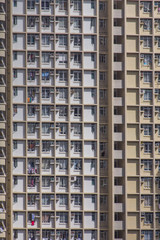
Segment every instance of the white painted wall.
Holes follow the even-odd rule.
[[[83,44],[84,48],[83,46],[84,51],[96,51],[96,44],[97,44],[96,40],[96,36],[90,36],[92,35],[88,36],[84,36],[83,40]]]
[[[21,158],[17,158],[17,167],[14,167],[14,163],[13,166],[13,174],[24,174],[25,172],[25,167],[26,169],[25,163],[25,159]]]
[[[93,193],[97,191],[96,177],[95,180],[95,185],[92,184],[92,177],[85,177],[84,180],[84,192],[87,193]]]
[[[84,135],[83,133],[84,139],[96,139],[97,135],[97,133],[96,124],[84,124]]]
[[[24,34],[25,30],[25,17],[19,16],[17,18],[17,24],[15,25],[13,25],[13,32],[23,32]]]
[[[89,211],[96,210],[97,209],[96,205],[97,207],[97,199],[95,194],[95,204],[92,200],[92,195],[84,195],[84,210]]]
[[[88,33],[86,34],[92,33],[96,33],[96,20],[94,17],[95,20],[92,20],[94,19],[87,17],[89,18],[85,17],[87,18],[84,18],[83,25],[83,29],[84,33]]]
[[[16,68],[17,66],[20,67],[25,67],[25,53],[23,52],[17,52],[17,60],[14,60],[13,58],[13,67]]]
[[[84,97],[83,102],[84,100],[84,104],[96,104],[96,100],[97,96],[96,89],[92,88],[93,89],[89,88],[85,88],[87,89],[84,89],[83,95]]]
[[[23,34],[17,34],[17,40],[15,43],[13,40],[13,44],[12,47],[13,45],[13,50],[24,50],[25,46],[25,35]]]
[[[85,141],[84,144],[84,157],[96,157],[97,153],[96,148],[96,143],[94,142],[95,143]],[[94,145],[94,149],[93,147]]]
[[[25,0],[17,0],[17,5],[15,8],[13,3],[13,6],[12,10],[13,14],[25,14]],[[14,1],[12,1],[13,2],[14,4]]]
[[[96,174],[96,160],[94,159],[85,159],[84,162],[84,174],[87,175],[92,175]]]
[[[17,185],[14,185],[13,183],[13,192],[25,192],[25,177],[18,176],[17,179]]]
[[[96,13],[96,1],[94,1],[94,5],[93,4],[92,5],[93,1],[89,0],[84,0],[83,3],[83,12],[84,16],[94,16]]]
[[[18,156],[16,157],[21,156],[25,156],[25,141],[17,141],[17,149],[13,149],[13,156]]]
[[[24,228],[25,226],[25,214],[26,213],[18,212],[18,218],[15,222],[13,219],[13,228]]]
[[[18,69],[17,72],[17,78],[14,78],[13,76],[13,85],[24,85],[25,83],[25,70],[22,70]]]
[[[84,86],[89,87],[96,86],[96,71],[93,77],[92,75],[93,75],[91,71],[87,70],[89,71],[85,70],[84,73],[84,77],[83,75],[84,79]]]
[[[92,60],[92,54],[91,53],[84,53],[83,62],[84,60],[84,69],[95,69],[96,67],[96,54],[93,54],[94,56],[94,60]]]
[[[96,228],[97,226],[97,220],[93,221],[92,220],[92,213],[84,213],[84,224],[85,228]]]
[[[21,87],[17,87],[17,96],[14,96],[13,94],[13,103],[24,103],[26,100],[26,96],[25,91],[26,89]]]
[[[15,204],[13,201],[13,210],[24,210],[25,208],[25,195],[19,194],[17,194],[17,201]]]
[[[92,111],[92,107],[90,106],[85,106],[84,108],[84,112],[83,117],[84,115],[84,121],[87,122],[95,122],[96,120],[96,107],[94,107],[94,114]]]

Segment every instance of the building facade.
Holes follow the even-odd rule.
[[[160,2],[156,0],[49,0],[0,0],[0,240],[136,240],[160,240]]]

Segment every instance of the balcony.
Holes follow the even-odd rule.
[[[123,28],[120,26],[114,26],[113,29],[113,34],[115,35],[119,35],[120,37],[123,33]]]
[[[123,49],[122,44],[114,44],[113,51],[115,53],[122,53],[123,51]]]
[[[122,177],[124,173],[122,168],[114,168],[114,176],[117,177]]]
[[[124,187],[122,186],[114,186],[114,194],[123,195],[124,193]]]
[[[114,150],[114,159],[122,159],[123,157],[123,150]]]
[[[124,211],[124,207],[123,203],[115,203],[114,206],[114,211],[117,212],[123,212]]]
[[[123,230],[124,228],[124,222],[122,221],[114,221],[114,229],[117,230]]]
[[[113,18],[122,18],[123,17],[123,13],[122,9],[114,9],[113,12]]]

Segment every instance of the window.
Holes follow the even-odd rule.
[[[100,77],[99,75],[100,81],[105,81],[106,77],[106,73],[104,72],[100,72]]]
[[[13,19],[13,25],[17,25],[17,16],[14,16]]]
[[[44,10],[49,10],[50,6],[50,0],[42,0],[41,5],[41,9]]]
[[[150,107],[141,107],[141,111],[145,112],[144,113],[144,118],[151,118],[152,116],[152,108]]]
[[[82,39],[80,35],[72,35],[71,38],[71,42],[73,39],[73,43],[74,47],[80,47],[82,43]]]
[[[45,223],[50,223],[50,221],[51,213],[46,212],[42,212],[42,224]]]
[[[14,158],[13,161],[14,168],[17,168],[18,164],[18,162],[17,158]]]
[[[82,25],[81,21],[82,22],[81,18],[71,18],[71,22],[73,22],[73,28],[76,29],[81,29],[81,23]]]
[[[49,117],[50,115],[50,106],[44,105],[42,107],[42,116]]]
[[[43,194],[42,197],[42,205],[50,205],[50,195]]]
[[[149,224],[153,222],[153,213],[149,213],[145,212],[144,219],[144,224]]]
[[[50,127],[51,127],[50,123],[42,123],[42,134],[50,134]]]
[[[27,133],[30,134],[34,134],[35,132],[35,127],[36,127],[35,123],[28,123]]]
[[[28,16],[27,19],[27,27],[30,28],[34,28],[36,23],[36,21],[35,23],[36,18],[31,16]]]
[[[144,189],[150,189],[152,186],[152,178],[143,177],[145,178],[141,178],[141,180],[144,184]]]
[[[104,204],[104,206],[107,202],[107,196],[103,195],[100,195],[100,204]]]
[[[74,170],[78,170],[78,171],[82,169],[82,160],[80,159],[73,159],[72,158],[71,163],[73,166]]]
[[[67,71],[59,71],[58,70],[57,75],[59,75],[59,81],[62,82],[66,82],[67,80],[68,74],[67,76]]]
[[[49,46],[50,44],[50,35],[43,34],[42,37],[42,46]]]
[[[28,116],[30,117],[34,117],[36,113],[36,109],[35,106],[29,105],[28,108]]]
[[[50,74],[49,70],[42,70],[42,80],[45,81],[49,81],[50,79]]]
[[[17,41],[17,34],[13,34],[13,43],[16,43]]]
[[[42,159],[42,169],[45,170],[49,170],[50,168],[50,159]]]
[[[27,62],[30,63],[35,63],[36,58],[34,57],[36,57],[36,53],[32,52],[28,52],[27,55]]]
[[[44,152],[50,152],[50,145],[51,145],[50,141],[42,141],[42,152],[46,153]]]
[[[74,94],[74,100],[80,100],[82,97],[82,90],[80,89],[71,89],[71,92],[75,93]]]
[[[106,5],[106,3],[101,1],[99,3],[99,10],[101,11],[105,11]]]
[[[106,213],[100,213],[100,221],[103,222],[107,220],[107,218]]]
[[[74,82],[80,82],[82,78],[82,74],[81,71],[74,71],[70,74],[74,74],[73,75]]]
[[[58,159],[56,160],[59,166],[60,171],[61,170],[65,170],[68,169],[68,163],[67,159]]]
[[[106,20],[104,19],[99,19],[99,27],[101,28],[105,28],[106,26]]]
[[[67,124],[60,124],[55,127],[59,130],[59,134],[62,135],[63,135],[67,134]]]
[[[60,64],[64,64],[67,63],[67,53],[57,53],[57,57],[58,59]]]
[[[13,141],[13,150],[16,150],[18,147],[17,141]]]
[[[143,78],[143,82],[146,83],[151,83],[152,81],[152,72],[142,72],[141,74]]]
[[[57,195],[57,196],[59,200],[59,205],[62,206],[67,206],[68,202],[68,196],[63,194],[59,195]]]
[[[13,5],[15,7],[17,7],[17,0],[14,0]]]
[[[153,197],[149,195],[142,195],[141,199],[144,200],[144,206],[147,207],[148,207],[152,206],[153,202]]]
[[[148,19],[141,19],[141,23],[143,24],[143,30],[146,31],[150,31],[152,28],[152,20]]]
[[[150,2],[142,2],[143,4],[143,11],[144,13],[148,13],[152,11],[152,3]]]
[[[76,177],[76,180],[74,182],[74,187],[77,188],[81,188],[82,186],[82,177]]]
[[[74,11],[81,11],[81,0],[74,0],[73,3],[73,7]]]
[[[82,213],[75,212],[74,215],[74,223],[82,223]],[[72,213],[71,214],[72,216]]]
[[[50,88],[42,88],[42,99],[49,99],[50,97]]]
[[[81,64],[81,54],[75,53],[74,52],[73,57],[74,64]]]
[[[142,164],[144,164],[144,171],[151,171],[152,169],[152,160],[141,160]]]
[[[50,177],[44,177],[43,175],[42,180],[42,187],[50,187]]]
[[[67,9],[67,1],[65,0],[58,0],[59,6],[59,10],[62,11],[66,11]]]
[[[71,127],[73,130],[74,135],[78,135],[82,134],[82,128],[81,124],[72,124],[72,127]]]
[[[16,96],[18,96],[18,91],[17,87],[14,87],[13,90],[13,94],[14,98]]]
[[[27,9],[29,10],[33,10],[35,7],[35,0],[27,0]]]
[[[144,144],[144,153],[152,153],[152,143],[146,142]]]
[[[141,37],[141,39],[143,42],[143,46],[144,48],[148,48],[152,47],[152,37]]]
[[[68,186],[68,182],[67,179],[68,181],[67,177],[60,177],[59,187],[66,188]]]
[[[101,169],[105,169],[107,166],[107,162],[104,160],[100,160],[100,167]]]
[[[42,27],[45,28],[49,28],[50,26],[50,17],[44,16],[42,18]]]
[[[106,107],[100,107],[100,116],[106,116]]]
[[[72,143],[74,150],[75,153],[81,153],[82,149],[82,143],[80,142],[72,142]]]
[[[13,217],[14,217],[14,221],[18,221],[18,213],[16,212],[14,212]]]
[[[66,117],[67,115],[67,111],[68,113],[67,109],[68,110],[66,106],[59,106],[57,110],[59,111],[59,117]]]
[[[55,235],[54,234],[54,232],[50,230],[42,230],[42,239],[47,240],[47,239],[51,239],[51,236]]]
[[[67,40],[67,35],[58,35],[59,46],[67,46],[68,38]]]
[[[17,69],[14,69],[13,72],[13,77],[16,78],[17,78]]]
[[[13,52],[13,60],[17,60],[17,52]]]
[[[36,201],[36,195],[30,194],[28,194],[28,205],[30,206],[34,206]]]
[[[13,184],[16,185],[18,184],[18,180],[17,176],[14,176],[13,179]]]
[[[50,61],[50,53],[46,52],[42,52],[42,63],[44,64],[45,63],[49,63]]]
[[[67,24],[68,24],[67,18],[61,17],[56,17],[56,20],[59,24],[59,28],[61,29],[63,29],[67,28]]]
[[[28,143],[28,151],[31,152],[35,151],[35,141],[29,140]]]
[[[142,124],[141,126],[144,132],[144,136],[151,136],[152,134],[152,125]]]
[[[13,194],[13,202],[16,203],[18,202],[18,198],[17,194]]]
[[[29,34],[27,36],[27,44],[32,46],[35,45],[35,35]]]
[[[82,206],[82,195],[76,194],[75,195],[71,195],[71,198],[74,199],[74,205],[77,206]]]
[[[101,63],[106,63],[107,59],[106,60],[106,55],[104,54],[100,54],[100,58],[99,56],[100,60],[99,58],[100,62]]]
[[[78,107],[72,106],[74,115],[74,117],[78,117],[78,118],[82,116],[82,107],[80,107],[76,106]]]
[[[30,81],[34,81],[35,79],[35,70],[28,70],[28,80]]]
[[[66,153],[68,151],[68,147],[67,142],[57,142],[57,143],[59,147],[59,153]]]
[[[68,221],[68,214],[66,213],[60,212],[62,213],[57,213],[57,216],[59,216],[59,222],[62,223],[67,223]],[[63,239],[64,239],[64,238],[63,237]]]
[[[107,41],[106,37],[102,36],[100,36],[99,41],[100,45],[105,46],[107,45]]]

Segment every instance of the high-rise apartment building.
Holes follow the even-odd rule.
[[[0,0],[0,240],[160,240],[160,235],[160,1],[155,0],[16,0]]]

